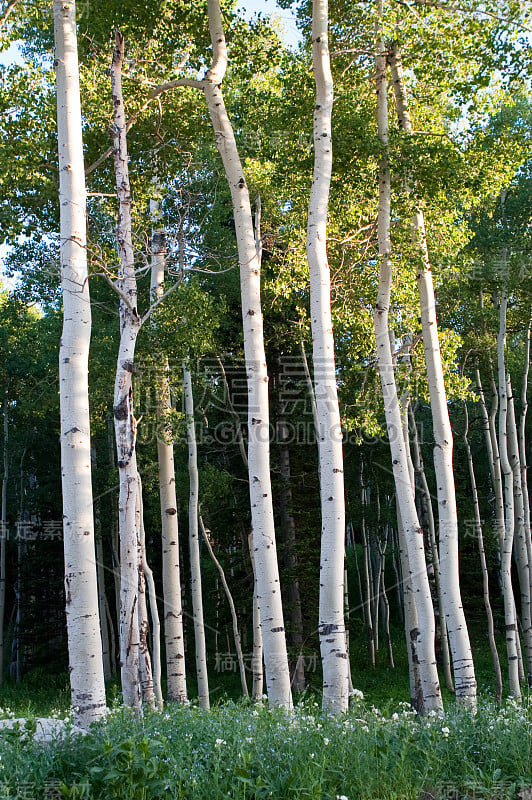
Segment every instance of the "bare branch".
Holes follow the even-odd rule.
[[[130,129],[134,125],[138,118],[146,109],[152,101],[165,92],[178,87],[191,87],[203,90],[203,82],[197,80],[185,78],[181,78],[173,81],[167,82],[151,89],[145,102],[128,119],[126,123],[126,134]],[[85,169],[85,175],[87,176],[100,166],[113,152],[113,146],[110,146],[98,159]]]

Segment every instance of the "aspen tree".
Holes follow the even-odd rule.
[[[507,375],[507,387],[508,407],[507,411],[508,457],[513,473],[514,527],[514,537],[515,559],[518,572],[520,592],[520,614],[521,628],[525,651],[528,676],[526,677],[529,683],[532,677],[532,634],[530,573],[529,552],[530,548],[527,539],[527,531],[525,523],[525,514],[524,491],[519,453],[518,437],[510,376]]]
[[[162,572],[164,607],[164,629],[167,677],[167,699],[171,701],[184,703],[187,699],[180,565],[179,542],[179,528],[177,508],[174,455],[168,421],[172,409],[171,405],[168,358],[161,355],[162,368],[156,384],[157,420],[157,449],[162,537]],[[166,237],[164,228],[161,224],[160,201],[150,200],[150,208],[153,226],[151,245],[151,277],[150,298],[152,303],[163,297],[164,289]]]
[[[384,149],[379,172],[378,240],[380,263],[378,296],[374,312],[374,325],[377,350],[377,358],[383,394],[385,412],[400,521],[400,529],[404,543],[402,550],[403,579],[414,603],[415,617],[405,601],[405,621],[416,621],[415,627],[407,631],[407,640],[413,649],[412,666],[416,665],[422,697],[418,696],[411,673],[411,692],[414,692],[416,706],[419,712],[442,708],[442,703],[434,647],[435,627],[434,614],[425,560],[423,532],[418,520],[414,494],[414,482],[408,444],[408,418],[405,404],[402,416],[396,385],[389,327],[389,312],[391,296],[392,270],[390,223],[391,179],[387,149],[388,143],[388,118],[386,56],[382,32],[382,3],[379,1],[377,29],[376,85],[377,95],[378,135]]]
[[[333,86],[328,46],[328,0],[314,0],[312,15],[312,48],[316,95],[314,115],[314,170],[308,209],[307,238],[307,256],[310,280],[310,297],[314,371],[314,392],[316,401],[321,510],[322,517],[321,538],[319,613],[318,627],[323,673],[323,707],[335,714],[345,712],[348,707],[349,685],[344,613],[344,560],[345,514],[342,441],[342,433],[337,393],[331,306],[330,271],[327,256],[327,213],[332,167],[332,143],[331,124],[333,100]]]
[[[420,207],[414,210],[413,222],[414,236],[419,249],[420,262],[417,271],[423,341],[435,441],[433,451],[436,476],[439,517],[440,574],[444,611],[452,656],[457,700],[472,706],[476,703],[476,682],[470,642],[460,594],[458,559],[458,525],[453,468],[453,439],[449,416],[439,341],[434,290],[426,237],[424,216]],[[409,134],[413,133],[399,46],[394,42],[390,56],[394,92],[400,129]]]
[[[507,305],[508,301],[506,285],[501,292],[499,315],[499,329],[497,341],[498,387],[499,408],[498,431],[498,446],[501,474],[503,483],[505,526],[503,544],[501,551],[501,573],[505,612],[505,625],[508,660],[510,694],[518,699],[521,695],[519,679],[517,621],[511,576],[513,543],[515,526],[514,514],[513,472],[508,455],[508,398],[505,359]]]
[[[203,608],[198,519],[199,513],[199,503],[198,499],[199,485],[193,399],[191,374],[185,362],[183,368],[185,408],[187,432],[188,450],[189,498],[189,547],[191,578],[191,590],[195,641],[196,663],[196,671],[198,687],[198,696],[200,708],[209,709],[209,694]]]
[[[76,10],[74,0],[53,0],[57,96],[57,128],[58,132],[61,259],[61,281],[63,297],[63,330],[60,344],[59,363],[63,513],[66,607],[69,655],[70,683],[76,723],[84,728],[105,714],[106,705],[98,606],[91,476],[90,429],[88,390],[88,361],[91,327],[91,315],[86,252],[86,202],[76,29]]]
[[[248,394],[248,449],[249,479],[254,549],[268,696],[273,705],[291,707],[292,702],[275,538],[270,472],[268,378],[265,356],[260,291],[260,267],[255,243],[249,193],[236,144],[233,129],[225,107],[221,86],[226,69],[228,57],[219,0],[208,0],[209,27],[213,51],[213,62],[201,84],[203,89],[216,137],[216,145],[221,156],[231,192],[239,257],[244,341]]]

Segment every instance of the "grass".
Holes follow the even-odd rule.
[[[274,800],[420,800],[469,798],[491,800],[510,800],[532,788],[531,756],[532,702],[528,698],[520,704],[509,700],[501,709],[488,700],[482,700],[476,713],[451,707],[445,716],[418,717],[403,703],[387,715],[356,696],[350,713],[339,719],[326,717],[312,697],[299,704],[293,714],[228,701],[206,713],[194,707],[171,706],[162,713],[148,713],[137,719],[127,710],[116,706],[106,723],[95,726],[87,736],[43,746],[32,742],[32,728],[1,734],[0,798],[66,798],[90,800],[189,800],[258,800],[265,797]]]

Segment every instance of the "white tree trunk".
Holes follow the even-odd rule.
[[[316,87],[316,101],[314,115],[314,171],[308,209],[307,238],[307,255],[310,279],[310,298],[313,347],[314,384],[317,411],[321,512],[322,516],[319,607],[319,631],[323,674],[323,707],[333,713],[337,714],[347,711],[349,693],[343,595],[345,521],[342,434],[337,393],[331,308],[330,273],[326,247],[328,202],[332,167],[332,146],[331,123],[333,100],[333,86],[328,47],[328,0],[314,0],[312,22],[313,67]]]
[[[423,212],[419,208],[414,212],[413,225],[419,249],[420,262],[417,271],[423,340],[432,415],[434,441],[434,461],[436,476],[439,518],[440,573],[446,623],[452,655],[457,700],[472,706],[476,703],[476,682],[470,642],[460,594],[458,556],[458,524],[452,459],[453,455],[453,439],[449,417],[439,342],[432,275],[427,246]],[[399,48],[394,44],[390,60],[399,122],[399,127],[408,134],[413,133]]]
[[[117,231],[117,246],[120,263],[119,275],[120,303],[120,341],[115,382],[113,407],[119,476],[119,522],[121,583],[120,588],[120,652],[123,699],[125,704],[140,709],[141,699],[139,668],[139,652],[138,591],[139,567],[137,536],[139,526],[137,496],[138,490],[136,454],[136,427],[133,405],[132,380],[136,342],[141,323],[137,310],[137,294],[131,226],[131,195],[129,182],[125,116],[121,80],[121,72],[124,54],[124,38],[117,30],[111,70],[114,124],[113,129],[113,152],[119,208]]]
[[[508,454],[508,437],[507,430],[508,402],[505,359],[507,298],[507,290],[504,286],[501,296],[499,319],[499,330],[497,344],[498,371],[499,419],[499,439],[498,446],[504,491],[505,529],[503,545],[501,553],[501,572],[505,612],[505,620],[510,694],[517,698],[521,696],[518,659],[517,623],[511,576],[512,554],[514,530],[513,473]]]
[[[268,377],[265,358],[260,290],[260,272],[255,243],[249,194],[237,148],[233,130],[225,107],[221,86],[227,64],[227,51],[220,9],[219,0],[208,0],[209,27],[213,49],[213,62],[202,83],[216,138],[216,144],[221,156],[231,192],[239,257],[245,356],[248,388],[248,447],[249,481],[254,546],[268,695],[272,704],[291,707],[292,701],[275,538],[270,472],[268,387]]]
[[[446,686],[451,691],[455,691],[452,677],[448,638],[443,607],[443,601],[441,585],[439,559],[438,555],[436,533],[431,496],[425,472],[415,417],[410,403],[408,410],[411,429],[413,433],[414,467],[421,487],[422,501],[426,510],[429,538],[434,576],[440,619],[440,639],[442,667]]]
[[[167,679],[167,697],[169,701],[184,703],[187,699],[183,620],[179,547],[179,537],[173,444],[167,421],[171,412],[168,358],[161,356],[162,369],[156,380],[157,404],[157,452],[158,458],[162,540],[162,567],[164,610],[164,627]],[[153,303],[162,296],[165,270],[165,233],[163,228],[154,227],[152,239],[151,299]],[[152,219],[155,223],[159,216],[158,204],[151,202]]]
[[[518,436],[510,377],[508,374],[507,379],[507,389],[508,407],[507,412],[508,456],[513,473],[514,517],[514,538],[515,556],[518,572],[521,601],[520,606],[522,635],[524,644],[527,670],[527,680],[530,684],[532,677],[532,628],[530,578],[529,547],[525,522],[524,496],[522,484],[522,474],[520,461]]]
[[[414,496],[413,477],[407,444],[408,424],[406,409],[402,418],[394,372],[393,358],[389,332],[389,312],[391,295],[392,269],[390,231],[390,202],[391,194],[390,171],[387,153],[384,154],[379,171],[379,192],[378,237],[380,264],[378,296],[374,312],[374,326],[377,348],[377,358],[382,387],[385,412],[402,534],[404,538],[406,553],[402,560],[403,578],[411,587],[416,611],[417,625],[406,632],[413,649],[413,660],[417,663],[422,697],[416,697],[416,704],[419,712],[442,708],[442,704],[434,647],[435,627],[434,614],[425,560],[423,532],[418,520]],[[380,27],[377,31],[379,42],[379,54],[376,60],[376,78],[379,139],[386,148],[388,143],[388,118],[386,60]],[[412,619],[405,599],[405,620]]]
[[[185,408],[188,446],[189,502],[188,512],[189,516],[189,545],[191,576],[191,591],[195,640],[196,668],[199,704],[202,709],[209,709],[209,694],[203,606],[198,520],[199,512],[199,484],[197,462],[197,449],[195,432],[194,409],[191,375],[185,363],[183,367]]]
[[[75,0],[54,0],[55,65],[56,69],[59,170],[60,231],[61,241],[61,274],[64,316],[59,358],[62,482],[63,505],[66,607],[69,653],[70,681],[76,724],[86,726],[104,716],[106,705],[98,606],[91,477],[90,430],[88,388],[88,361],[91,326],[91,316],[86,253],[86,203],[76,30]]]

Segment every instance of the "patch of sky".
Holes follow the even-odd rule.
[[[296,25],[296,13],[290,9],[281,9],[275,0],[238,0],[236,7],[237,11],[250,20],[259,14],[270,17],[279,22],[281,37],[285,45],[295,49],[301,42],[301,34]]]

